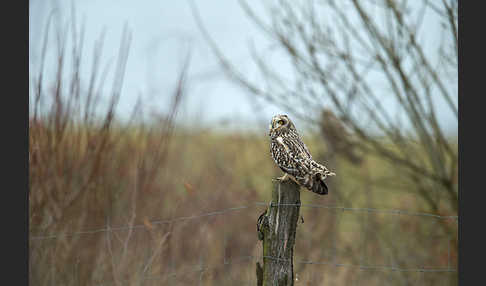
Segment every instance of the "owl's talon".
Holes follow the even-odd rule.
[[[276,181],[285,181],[289,179],[289,176],[285,173],[283,176],[275,178]]]

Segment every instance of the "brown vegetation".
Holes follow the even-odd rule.
[[[83,85],[79,75],[82,41],[75,37],[72,53],[74,59],[70,77],[66,79],[64,40],[59,44],[58,75],[52,84],[47,81],[42,69],[32,76],[35,88],[30,102],[29,135],[29,281],[33,285],[228,285],[256,284],[255,262],[261,261],[261,248],[256,231],[256,222],[270,198],[272,178],[281,174],[271,160],[267,138],[253,133],[220,134],[212,131],[178,129],[174,119],[185,92],[188,60],[182,69],[171,98],[169,112],[145,119],[142,104],[135,106],[128,122],[118,120],[116,114],[131,34],[126,30],[123,35],[109,105],[99,104],[105,76],[100,70],[101,38],[94,52],[95,60],[90,81]],[[294,263],[297,282],[307,285],[351,285],[357,281],[361,285],[404,284],[457,285],[457,218],[429,216],[424,213],[456,216],[456,210],[447,200],[433,209],[416,189],[387,163],[371,153],[365,153],[358,165],[339,155],[335,158],[339,171],[328,196],[321,197],[305,191],[301,194],[304,223],[298,222]],[[319,134],[304,138],[315,157],[326,161],[328,151]],[[441,272],[427,272],[427,268],[446,270]]]

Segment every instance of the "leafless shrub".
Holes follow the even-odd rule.
[[[52,13],[46,26],[42,49],[42,57],[39,71],[30,75],[35,87],[31,96],[29,122],[29,195],[30,235],[67,234],[96,226],[110,227],[122,224],[135,225],[137,215],[144,212],[136,208],[145,195],[161,189],[161,177],[167,161],[168,151],[173,133],[176,115],[185,92],[186,74],[189,63],[189,56],[181,71],[168,113],[154,124],[148,124],[140,120],[142,114],[141,101],[134,107],[128,122],[121,124],[115,115],[120,97],[131,40],[131,33],[126,25],[123,31],[110,93],[106,95],[103,87],[110,69],[110,62],[102,68],[103,33],[95,44],[93,52],[93,61],[88,83],[81,76],[84,39],[84,25],[79,31],[75,21],[61,26],[52,26]],[[127,273],[137,278],[139,273],[133,270],[134,260],[145,264],[141,275],[151,266],[152,257],[133,259],[133,250],[128,246],[135,235],[131,231],[120,234],[108,232],[104,239],[83,239],[79,236],[66,235],[48,244],[30,240],[30,281],[38,285],[51,284],[84,284],[92,279],[96,280],[109,272],[117,283],[126,284]],[[45,70],[46,53],[53,29],[57,38],[57,63],[54,80]],[[166,239],[157,239],[156,252],[152,255],[160,255]],[[93,264],[80,264],[87,256],[94,260]],[[68,42],[72,47],[70,58],[67,50]],[[74,271],[66,271],[66,265],[72,265]],[[100,249],[106,249],[106,254],[96,253]],[[159,200],[163,198],[164,192],[158,192]],[[68,62],[72,63],[71,67],[66,66]],[[108,97],[107,104],[102,103]],[[159,236],[159,231],[152,234]]]
[[[336,118],[360,141],[355,146],[362,151],[374,153],[392,164],[402,176],[408,177],[433,211],[441,211],[435,190],[446,196],[448,204],[445,210],[457,211],[457,142],[448,136],[444,126],[440,124],[437,109],[441,108],[457,117],[457,104],[456,95],[447,82],[457,82],[457,1],[424,1],[413,6],[408,2],[388,1],[278,1],[267,6],[268,21],[260,17],[244,0],[239,2],[249,17],[269,39],[276,53],[283,52],[293,67],[295,78],[287,80],[270,61],[264,61],[255,51],[254,59],[267,85],[249,81],[223,54],[205,29],[196,7],[192,5],[195,18],[206,38],[231,78],[252,93],[288,110],[294,115],[317,126],[321,124],[319,117],[324,107],[332,110]],[[419,37],[425,17],[442,24],[443,42],[431,53]],[[392,112],[385,108],[385,100],[395,105],[397,112]],[[411,128],[403,127],[406,122],[411,122]],[[438,60],[434,60],[434,55],[439,55]]]
[[[321,130],[329,145],[342,158],[358,162],[358,154],[371,154],[381,159],[381,164],[387,164],[400,180],[407,180],[407,191],[417,193],[426,205],[425,209],[437,213],[457,213],[458,191],[457,176],[458,172],[457,129],[453,127],[453,135],[440,120],[439,114],[447,114],[457,119],[458,111],[457,104],[458,16],[457,1],[452,0],[411,2],[386,0],[312,1],[290,1],[284,0],[263,2],[266,16],[259,15],[254,7],[241,0],[241,7],[252,21],[267,38],[270,43],[267,49],[260,53],[250,46],[254,62],[263,80],[254,81],[240,71],[223,53],[205,28],[194,1],[190,2],[196,22],[230,79],[252,94],[280,107]],[[432,42],[421,33],[425,25],[440,25],[440,43]],[[453,234],[455,228],[445,222],[439,225],[448,236]],[[292,78],[283,73],[279,67],[288,64],[291,68]],[[270,54],[282,56],[286,61],[272,62]],[[364,181],[373,170],[368,170],[363,177],[363,186],[370,186],[371,181]],[[332,109],[332,121],[328,118]]]

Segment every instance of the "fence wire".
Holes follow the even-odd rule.
[[[427,213],[413,212],[405,210],[393,209],[361,208],[313,204],[277,204],[261,202],[255,202],[249,205],[240,206],[218,210],[198,215],[180,217],[176,218],[159,220],[155,219],[149,220],[150,224],[155,225],[171,224],[176,222],[220,215],[231,212],[251,208],[257,206],[268,206],[272,207],[283,206],[296,206],[314,208],[330,209],[335,210],[357,212],[383,213],[387,214],[402,215],[425,217],[448,220],[453,220],[458,222],[458,216],[447,216]],[[111,231],[119,231],[133,229],[142,229],[146,228],[145,224],[139,224],[135,225],[130,225],[110,227],[106,227],[95,229],[85,230],[69,233],[64,233],[41,235],[33,235],[28,238],[32,241],[37,240],[55,239],[63,237],[101,233]]]
[[[439,220],[451,220],[458,223],[458,216],[433,214],[396,209],[360,208],[330,205],[308,204],[277,204],[262,202],[254,202],[247,205],[232,207],[196,215],[165,219],[156,219],[148,220],[153,227],[179,222],[196,220],[202,218],[222,215],[256,207],[298,206],[306,208],[315,208],[346,212],[382,213],[392,215],[414,216],[434,219]],[[451,267],[450,258],[450,244],[449,242],[448,251],[449,259],[446,268],[427,268],[423,267],[413,268],[406,268],[390,265],[373,265],[363,264],[341,263],[330,261],[294,260],[294,264],[321,265],[326,265],[336,267],[354,268],[367,271],[415,272],[423,274],[426,273],[450,273],[457,272],[457,269]],[[170,273],[166,273],[146,275],[139,276],[139,281],[152,280],[160,280],[184,276],[189,274],[200,273],[200,280],[202,279],[203,273],[209,271],[229,265],[261,261],[265,259],[280,260],[285,261],[284,259],[270,256],[246,255],[228,258],[224,257],[224,261],[216,265],[194,265],[189,271],[175,271]],[[107,226],[100,228],[83,230],[70,233],[41,234],[31,235],[29,239],[31,242],[38,241],[51,240],[68,237],[121,231],[132,230],[147,230],[146,224],[133,224],[135,225],[111,226]],[[122,281],[92,281],[97,285],[109,285],[116,284]],[[252,286],[255,282],[248,282]]]
[[[269,256],[260,256],[246,255],[228,259],[225,263],[211,266],[195,265],[192,270],[169,273],[148,275],[140,277],[140,281],[151,280],[162,280],[174,277],[183,276],[196,273],[202,273],[229,265],[232,265],[251,262],[261,260],[265,258],[281,261],[286,261],[285,259]],[[434,269],[422,268],[403,268],[390,266],[372,265],[363,265],[340,263],[334,263],[327,261],[318,261],[294,260],[294,264],[306,264],[327,265],[335,267],[343,267],[356,268],[361,270],[376,271],[382,270],[383,271],[410,272],[424,273],[451,272],[457,272],[457,269],[449,268],[438,268]],[[94,283],[99,286],[116,284],[115,281],[99,281]]]

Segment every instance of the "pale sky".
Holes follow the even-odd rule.
[[[120,104],[119,114],[129,114],[139,94],[143,94],[143,100],[153,108],[163,110],[189,47],[192,53],[189,75],[190,83],[189,92],[178,115],[179,119],[209,124],[226,119],[243,118],[240,122],[243,126],[254,125],[259,130],[267,129],[270,118],[275,114],[288,112],[261,100],[256,101],[256,106],[249,101],[249,95],[239,87],[227,80],[223,75],[216,59],[197,26],[187,0],[173,1],[151,0],[138,1],[128,0],[74,0],[78,23],[85,22],[85,60],[82,64],[87,76],[91,65],[91,57],[94,43],[105,27],[106,31],[105,45],[103,51],[107,61],[111,57],[116,57],[124,23],[128,25],[132,33],[132,39]],[[256,49],[263,49],[269,44],[244,12],[236,0],[208,0],[196,1],[200,14],[207,29],[227,58],[232,59],[234,64],[251,78],[255,78],[256,70],[250,59],[249,43],[254,42]],[[40,49],[46,21],[49,12],[57,6],[64,16],[71,17],[71,1],[31,0],[29,8],[29,64],[31,70],[38,70]],[[453,129],[458,127],[454,118],[443,115],[442,120],[448,122]],[[259,1],[248,1],[257,12],[264,13]],[[288,68],[290,75],[292,70],[283,64],[281,68],[284,72]],[[238,127],[238,122],[231,121]],[[300,122],[295,120],[298,127]]]

